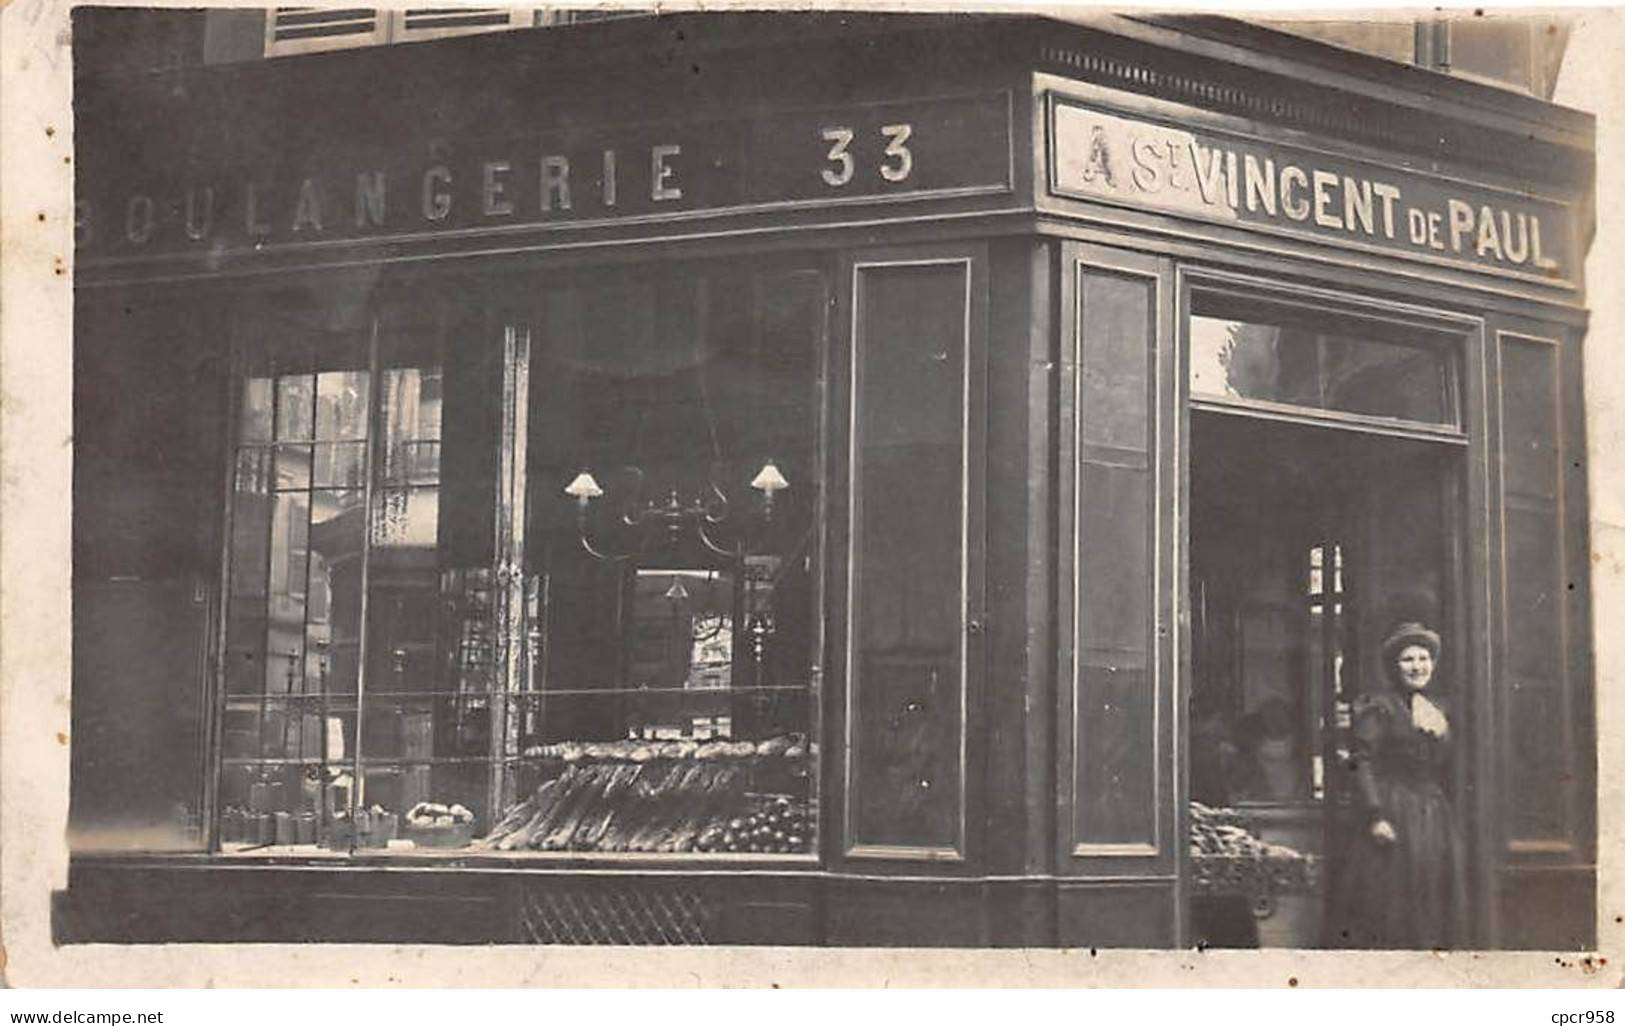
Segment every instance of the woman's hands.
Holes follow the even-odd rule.
[[[1391,844],[1397,841],[1397,835],[1392,825],[1385,819],[1379,819],[1372,824],[1370,830],[1372,837],[1380,843],[1385,844]]]

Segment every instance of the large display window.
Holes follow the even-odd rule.
[[[308,294],[269,296],[238,341],[239,379],[218,758],[219,847],[228,852],[457,850],[514,853],[805,855],[816,850],[823,391],[828,286],[824,274],[802,265],[620,271],[555,281],[497,309],[487,290],[372,292],[364,312],[329,312]]]

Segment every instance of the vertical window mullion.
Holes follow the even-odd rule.
[[[227,410],[233,413],[227,428],[225,498],[226,521],[221,540],[220,605],[217,615],[218,660],[213,677],[216,693],[212,704],[214,719],[210,732],[206,782],[212,784],[212,791],[206,793],[204,808],[209,819],[206,846],[210,851],[220,852],[223,842],[223,800],[225,768],[225,743],[230,670],[227,663],[233,654],[230,623],[235,600],[232,584],[235,567],[236,522],[239,515],[237,477],[240,472],[242,443],[241,410],[246,403],[248,359],[239,332],[240,321],[234,309],[231,324],[231,362]],[[272,440],[275,436],[275,403],[272,399]]]
[[[270,693],[269,681],[272,656],[272,583],[276,553],[277,509],[276,462],[281,430],[281,407],[276,360],[273,355],[270,365],[272,419],[270,436],[266,445],[258,450],[262,484],[268,500],[267,536],[264,559],[264,596],[260,671],[258,675],[260,698],[257,727],[256,775],[263,778],[266,772],[266,742],[269,719]]]
[[[370,655],[368,648],[370,580],[370,566],[374,524],[375,472],[379,463],[377,449],[383,433],[380,428],[382,412],[379,366],[380,316],[374,311],[369,324],[367,387],[368,391],[367,434],[363,451],[363,515],[357,655],[354,738],[351,760],[353,780],[349,793],[349,821],[355,825],[358,810],[363,807],[365,783],[365,763],[362,751],[363,727],[366,713],[365,696]],[[359,838],[352,834],[351,845],[353,849]]]
[[[310,655],[312,587],[311,568],[314,545],[313,520],[315,513],[315,465],[319,403],[318,373],[312,352],[309,421],[312,427],[304,492],[306,497],[305,520],[305,547],[303,593],[303,611],[298,649],[299,697],[295,699],[290,686],[284,718],[284,736],[291,713],[297,713],[297,742],[295,748],[300,780],[307,771],[306,721],[309,714],[306,703],[309,687],[309,661]],[[325,757],[325,722],[322,727]]]

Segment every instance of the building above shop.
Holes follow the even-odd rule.
[[[96,23],[135,29],[107,34],[100,60],[137,70],[199,63],[216,64],[368,46],[390,45],[490,32],[574,26],[592,22],[657,17],[653,11],[631,5],[586,8],[548,7],[518,9],[477,7],[396,10],[303,7],[125,12],[102,10]],[[1570,19],[1560,13],[1510,14],[1481,11],[1416,15],[1398,11],[1389,17],[1351,19],[1341,12],[1303,13],[1264,18],[1161,17],[1195,31],[1225,33],[1225,24],[1290,35],[1346,50],[1550,99],[1566,51]],[[1091,21],[1095,16],[1061,16],[1062,20]]]

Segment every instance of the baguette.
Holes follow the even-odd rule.
[[[612,768],[597,801],[598,807],[590,810],[569,843],[570,850],[592,850],[600,845],[603,836],[624,800],[629,789],[641,774],[643,766],[636,764],[621,764]]]
[[[602,765],[590,767],[584,774],[582,782],[572,795],[567,808],[561,809],[552,826],[541,838],[540,849],[554,851],[569,850],[569,844],[584,817],[591,813],[594,803],[615,770],[613,766]],[[531,846],[539,847],[534,839]]]
[[[538,787],[530,803],[531,812],[520,825],[514,828],[498,840],[496,846],[498,850],[509,851],[526,845],[532,828],[549,813],[565,790],[569,787],[575,771],[572,767],[559,777],[545,782]]]
[[[578,767],[563,785],[549,808],[527,827],[525,839],[522,844],[533,849],[543,848],[543,840],[548,837],[568,812],[579,804],[583,793],[591,789],[591,783],[596,767],[583,765]]]

